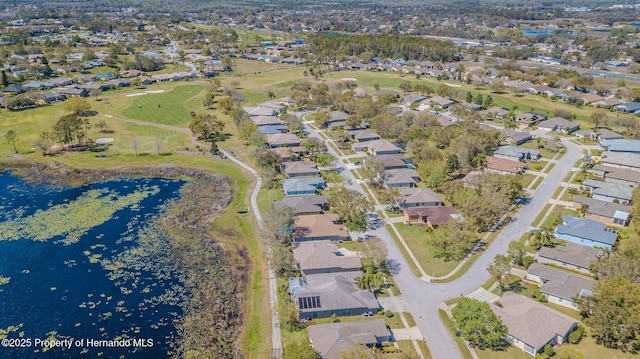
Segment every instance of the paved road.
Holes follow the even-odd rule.
[[[441,319],[437,310],[443,301],[469,293],[475,290],[490,278],[486,268],[497,254],[506,253],[507,248],[510,241],[519,239],[531,225],[535,218],[542,209],[573,165],[580,157],[582,153],[581,148],[564,137],[561,142],[567,147],[566,152],[542,182],[528,203],[520,209],[513,221],[505,225],[500,233],[466,273],[457,280],[447,283],[427,283],[413,274],[404,257],[396,245],[385,226],[369,232],[369,233],[382,239],[386,244],[388,251],[388,258],[394,279],[403,296],[406,300],[434,358],[453,359],[463,357]],[[362,192],[361,188],[342,162],[337,166],[344,169],[345,176],[350,179],[352,183],[349,187]],[[323,138],[307,125],[307,131],[310,137]],[[337,156],[333,148],[329,145],[329,152]]]

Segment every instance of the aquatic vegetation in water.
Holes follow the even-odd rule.
[[[64,235],[63,244],[69,244],[76,243],[82,235],[92,228],[109,221],[117,211],[137,204],[148,196],[157,194],[160,189],[156,186],[150,186],[138,191],[122,196],[115,192],[107,189],[90,189],[72,202],[55,205],[45,210],[40,210],[28,217],[16,217],[0,224],[0,232],[4,240],[30,239],[36,241],[46,241],[58,236]]]

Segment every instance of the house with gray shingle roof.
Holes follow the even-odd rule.
[[[314,349],[325,359],[335,359],[339,358],[342,352],[350,350],[359,346],[373,347],[384,343],[389,342],[390,336],[388,328],[383,319],[378,319],[367,321],[343,322],[316,325],[312,325],[308,327],[309,339]]]
[[[311,195],[315,195],[319,188],[324,188],[326,185],[325,180],[320,177],[312,177],[308,178],[295,178],[287,179],[282,182],[283,189],[286,196],[294,196]]]
[[[275,204],[281,206],[286,206],[290,207],[294,209],[296,215],[321,214],[325,210],[329,208],[328,203],[328,197],[324,196],[304,196],[300,197],[286,197],[281,201]]]
[[[609,166],[621,168],[626,168],[631,169],[636,171],[640,171],[640,154],[622,153],[612,153],[606,152],[601,158],[602,163]]]
[[[566,242],[565,245],[558,245],[554,247],[548,247],[544,246],[540,248],[536,255],[537,262],[543,264],[551,264],[560,267],[565,268],[589,275],[591,274],[590,266],[592,262],[596,260],[598,255],[603,251],[601,249],[585,246],[570,242]]]
[[[591,219],[608,225],[621,226],[629,226],[631,208],[630,206],[597,199],[593,198],[573,195],[573,207],[579,210],[582,206],[586,206],[585,218]]]
[[[524,148],[516,146],[502,146],[495,151],[493,155],[494,157],[507,159],[515,161],[521,161],[529,159],[538,160],[541,156],[539,151],[531,149]]]
[[[500,305],[489,304],[492,310],[501,320],[508,330],[507,342],[533,356],[542,351],[545,345],[552,345],[565,343],[569,334],[578,325],[577,321],[544,305],[524,296],[508,291],[499,301]]]
[[[338,316],[358,315],[369,312],[376,312],[381,307],[372,291],[359,289],[354,278],[364,274],[360,271],[319,274],[314,274],[299,278],[290,278],[290,290],[292,298],[296,306],[300,311],[300,318],[322,318],[329,317],[334,314]]]
[[[297,268],[301,271],[302,275],[307,275],[325,273],[331,273],[359,271],[362,267],[360,258],[352,252],[344,251],[340,249],[334,244],[328,241],[308,241],[293,244],[293,254]]]
[[[385,170],[385,178],[384,183],[385,187],[390,188],[409,188],[417,186],[416,182],[419,180],[419,176],[415,170],[408,168],[399,168],[395,169]]]
[[[403,208],[412,207],[442,206],[444,203],[440,197],[432,190],[429,188],[409,188],[405,189],[400,190],[403,197],[399,205]]]
[[[608,249],[612,249],[617,240],[618,235],[616,231],[605,226],[605,224],[588,219],[565,215],[562,219],[563,223],[557,226],[554,233],[556,238],[591,247],[599,247]]]
[[[511,145],[521,145],[533,139],[532,135],[528,132],[524,132],[516,131],[509,129],[505,128],[501,128],[499,131],[505,135],[505,143]]]
[[[280,164],[281,172],[290,178],[299,177],[315,177],[320,175],[320,172],[314,162],[296,161],[292,162],[284,162]]]
[[[541,122],[537,125],[541,129],[569,134],[578,130],[579,130],[579,124],[573,121],[568,120],[561,117],[555,117]]]
[[[618,152],[629,153],[640,154],[640,140],[620,139],[613,139],[611,140],[600,140],[599,144],[602,148],[606,149],[610,152]]]
[[[556,269],[552,267],[536,263],[532,263],[527,270],[526,279],[537,283],[540,287],[540,291],[546,295],[548,302],[562,306],[574,310],[578,310],[577,302],[573,299],[578,296],[587,296],[592,294],[592,289],[596,282],[594,279],[576,275]]]
[[[593,198],[611,202],[617,201],[621,203],[630,202],[633,194],[633,188],[628,186],[588,179],[584,181],[583,185],[593,193]]]
[[[588,171],[605,180],[605,182],[617,184],[634,187],[638,187],[640,184],[640,172],[628,169],[612,167],[599,164],[596,164]]]

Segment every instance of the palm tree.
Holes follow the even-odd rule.
[[[542,228],[534,231],[532,237],[532,246],[537,249],[543,246],[552,246],[554,237],[553,233],[550,229],[546,228]]]
[[[267,95],[270,99],[274,99],[276,96],[274,92],[273,91],[269,91],[268,90]]]

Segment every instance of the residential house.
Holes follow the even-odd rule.
[[[583,182],[584,187],[590,190],[593,194],[593,198],[605,201],[612,202],[616,201],[622,203],[630,203],[634,189],[628,186],[611,183],[589,179]]]
[[[376,100],[378,96],[385,95],[393,96],[394,97],[398,98],[401,96],[400,95],[397,91],[385,89],[381,89],[383,90],[380,90],[373,92],[372,97],[374,100],[375,101]]]
[[[579,210],[586,207],[585,214],[585,218],[587,218],[608,225],[620,226],[624,227],[629,225],[631,208],[630,206],[597,199],[588,197],[573,195],[573,207]]]
[[[483,171],[490,173],[507,174],[518,174],[524,172],[526,169],[526,164],[522,163],[522,162],[510,160],[510,159],[487,156],[486,159],[486,164]]]
[[[130,79],[122,78],[118,78],[116,79],[112,79],[106,82],[107,85],[109,85],[114,88],[128,87],[131,86],[132,81]]]
[[[540,122],[544,121],[548,119],[547,115],[539,113],[533,112],[525,112],[520,114],[515,117],[516,122],[521,125],[527,127],[531,127],[536,125]]]
[[[57,92],[65,95],[68,97],[84,97],[88,96],[89,92],[90,91],[86,89],[73,86],[69,86],[71,87],[66,87],[58,89]]]
[[[545,345],[553,345],[565,343],[570,332],[577,328],[577,321],[544,305],[524,296],[508,291],[499,301],[500,305],[490,304],[491,309],[501,320],[508,329],[508,335],[504,340],[534,357],[544,349]]]
[[[576,271],[584,274],[591,275],[590,264],[597,259],[597,255],[601,253],[601,249],[582,245],[570,242],[565,242],[565,245],[557,245],[554,247],[548,247],[544,246],[540,248],[535,257],[538,263],[544,264],[548,264]]]
[[[315,195],[319,189],[324,188],[326,185],[325,181],[320,177],[306,177],[304,178],[292,178],[283,180],[282,184],[284,192],[286,196],[300,196]]]
[[[376,133],[369,130],[353,130],[349,132],[352,138],[358,142],[364,142],[368,141],[379,140],[380,136]]]
[[[500,146],[493,154],[494,157],[507,159],[515,161],[534,160],[538,160],[541,156],[539,151],[515,146]]]
[[[16,84],[12,85],[9,85],[3,88],[2,91],[2,92],[6,93],[19,94],[23,93],[25,90],[21,84]]]
[[[497,107],[493,107],[486,109],[484,112],[489,119],[493,119],[496,120],[498,119],[502,119],[510,113],[509,109]]]
[[[640,112],[640,102],[626,102],[628,103],[623,103],[615,106],[613,107],[615,111],[627,113],[636,113]]]
[[[324,318],[333,315],[342,316],[357,315],[370,312],[376,313],[380,306],[375,296],[371,291],[358,288],[354,278],[363,275],[361,271],[315,274],[289,279],[289,286],[290,294],[296,306],[300,310],[300,319]]]
[[[268,150],[277,154],[280,156],[281,160],[286,161],[294,161],[299,159],[304,153],[304,149],[299,146],[294,147],[283,147],[269,148]]]
[[[618,184],[626,186],[637,187],[640,185],[640,172],[628,169],[612,167],[599,164],[595,164],[589,171],[598,177],[609,183]]]
[[[350,115],[343,111],[332,111],[328,113],[329,118],[326,122],[326,126],[330,128],[333,128],[344,127],[349,116]]]
[[[563,91],[559,89],[548,87],[550,86],[544,85],[535,85],[537,86],[533,86],[525,88],[524,90],[529,93],[534,94],[544,95],[551,98],[557,97],[561,97],[563,95]]]
[[[440,225],[448,223],[451,219],[455,219],[460,217],[456,209],[450,206],[435,206],[433,207],[408,207],[403,209],[404,218],[406,223],[410,225],[416,225],[427,226],[434,229]]]
[[[259,107],[267,108],[279,112],[285,108],[286,106],[279,100],[268,100],[270,101],[266,101],[259,104]]]
[[[259,132],[258,133],[266,135],[282,133],[288,130],[288,128],[284,125],[280,124],[278,125],[270,125],[258,126],[257,131]]]
[[[362,267],[360,258],[352,252],[339,248],[334,244],[328,241],[307,241],[293,244],[293,254],[297,269],[305,276],[315,274],[327,273],[350,272],[359,271]]]
[[[444,204],[443,200],[432,190],[429,188],[409,188],[405,189],[400,189],[402,197],[401,203],[399,204],[401,208],[416,207],[443,206]]]
[[[356,152],[363,152],[367,151],[376,156],[388,154],[397,154],[401,151],[397,146],[390,142],[386,140],[382,139],[368,141],[364,142],[360,142],[352,144],[352,149]]]
[[[604,100],[604,97],[601,96],[597,94],[586,94],[582,96],[581,96],[579,100],[579,102],[583,105],[591,105],[600,101]]]
[[[110,85],[103,83],[92,82],[88,82],[80,86],[79,87],[87,90],[91,92],[92,91],[107,91],[111,89]]]
[[[272,109],[264,107],[243,107],[243,111],[250,115],[251,116],[274,116],[279,112]]]
[[[640,140],[618,139],[614,139],[612,140],[600,140],[599,145],[610,152],[620,152],[627,153],[640,154]]]
[[[300,139],[296,135],[289,133],[278,133],[276,134],[266,135],[267,139],[266,143],[272,148],[279,147],[296,147],[300,146]]]
[[[464,187],[467,188],[473,189],[477,189],[483,175],[483,171],[471,171],[462,179]]]
[[[618,235],[616,231],[612,229],[606,228],[605,224],[589,219],[565,215],[562,219],[563,223],[555,228],[555,237],[567,241],[592,247],[599,247],[607,249],[611,249],[616,242]]]
[[[337,224],[338,220],[338,216],[335,214],[319,214],[315,215],[304,215],[296,217],[293,230],[293,238],[294,242],[299,242],[313,240],[329,240],[334,241],[349,240],[349,236],[347,231],[342,224]]]
[[[251,116],[251,121],[257,126],[265,126],[282,125],[282,122],[278,117],[270,115],[267,116],[263,115],[259,115],[257,116]]]
[[[323,213],[323,211],[329,209],[328,201],[328,197],[324,196],[305,196],[301,197],[286,197],[281,201],[276,203],[280,206],[286,206],[290,207],[294,209],[296,215],[319,214]]]
[[[52,78],[47,81],[59,87],[62,86],[68,86],[74,83],[74,79],[70,78]]]
[[[383,163],[385,170],[396,169],[402,169],[407,168],[407,161],[402,155],[398,154],[391,155],[387,155],[373,156],[365,157],[362,162],[366,163],[372,161],[379,161]]]
[[[505,136],[504,143],[510,145],[520,145],[532,140],[533,137],[530,133],[526,132],[515,131],[510,129],[504,128],[499,129]]]
[[[402,101],[405,106],[409,107],[414,104],[417,104],[426,99],[426,97],[418,94],[408,94],[403,97]]]
[[[280,164],[280,168],[282,173],[289,178],[302,177],[316,177],[320,175],[320,172],[314,162],[295,161],[293,162],[285,162]]]
[[[631,169],[636,171],[640,171],[640,154],[622,153],[607,153],[601,158],[601,162],[606,165],[611,167],[624,168]]]
[[[57,85],[53,83],[49,82],[37,81],[30,81],[30,82],[23,85],[23,90],[27,91],[38,90],[43,90],[52,88],[57,87]]]
[[[575,132],[576,138],[581,139],[602,140],[623,139],[624,137],[623,135],[614,131],[604,128],[600,129],[594,130],[589,129],[581,130]]]
[[[546,297],[548,302],[562,306],[574,310],[578,310],[578,306],[574,298],[580,296],[588,296],[592,294],[592,288],[596,282],[594,279],[572,274],[549,266],[536,263],[532,263],[527,269],[526,279],[535,283],[540,286],[540,290]]]
[[[417,186],[416,182],[419,181],[419,176],[415,170],[408,168],[393,168],[395,169],[385,170],[384,177],[384,183],[385,187],[390,188],[409,188]]]
[[[605,107],[610,108],[614,107],[623,103],[622,101],[614,97],[609,97],[602,100],[594,102],[593,105],[600,107]]]
[[[578,130],[579,130],[579,124],[575,122],[565,119],[561,117],[556,117],[540,122],[537,126],[541,129],[560,132],[569,134]]]
[[[314,325],[308,326],[308,331],[309,339],[313,348],[318,352],[323,359],[339,359],[342,352],[348,351],[359,346],[374,347],[389,342],[390,339],[389,330],[384,320],[379,319],[368,321],[343,322]]]
[[[439,96],[435,96],[437,97],[428,98],[422,101],[421,103],[426,105],[431,108],[436,108],[445,110],[452,106],[455,102],[456,101],[450,99]]]

